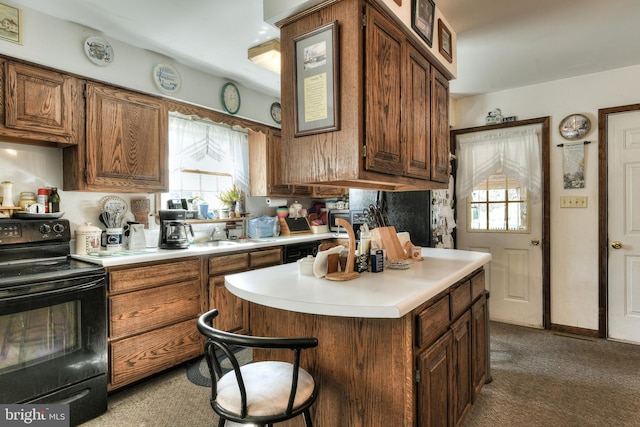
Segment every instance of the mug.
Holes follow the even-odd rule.
[[[123,249],[123,228],[106,228],[106,245],[107,251],[119,251]]]

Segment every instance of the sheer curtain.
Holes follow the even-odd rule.
[[[541,149],[539,141],[539,126],[524,127],[475,132],[456,136],[456,148],[458,161],[457,180],[457,199],[463,199],[471,194],[474,187],[494,174],[501,173],[518,182],[529,190],[531,202],[536,203],[541,200]]]
[[[231,177],[233,184],[237,185],[246,195],[249,190],[249,153],[247,132],[234,129],[227,126],[185,116],[173,114],[169,117],[169,166],[170,174],[175,177],[185,170],[204,172],[202,176],[182,177],[179,185],[189,190],[196,191],[204,185],[210,191],[216,191],[213,185],[211,176],[220,175],[227,175]]]

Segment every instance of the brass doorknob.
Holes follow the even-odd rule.
[[[535,246],[538,246],[540,244],[540,240],[537,238],[535,238],[531,240],[531,244]]]
[[[614,241],[611,243],[611,247],[614,249],[621,249],[622,247],[622,243],[619,241]]]

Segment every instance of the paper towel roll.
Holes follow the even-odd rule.
[[[287,206],[287,199],[277,198],[267,198],[265,203],[269,206],[274,207]]]

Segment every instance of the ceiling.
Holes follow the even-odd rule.
[[[456,98],[534,84],[640,64],[640,0],[435,0],[436,5],[457,35],[458,78],[451,82],[451,94]],[[260,68],[247,59],[248,48],[279,36],[279,30],[263,21],[263,0],[191,0],[180,2],[163,0],[19,0],[19,4],[59,18],[84,25],[107,37],[159,53],[191,67],[232,80],[272,96],[280,96],[280,79],[277,74]]]

